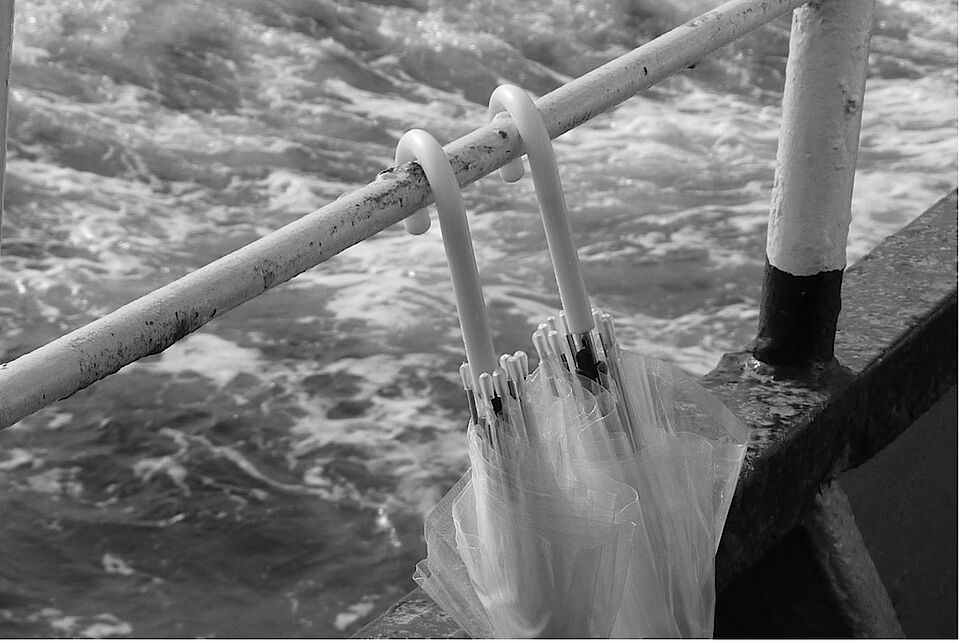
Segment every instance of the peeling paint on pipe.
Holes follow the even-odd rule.
[[[781,126],[767,242],[767,255],[771,266],[795,276],[806,276],[844,268],[846,264],[846,241],[851,218],[851,202],[857,158],[871,31],[876,0],[822,0],[797,9],[793,20],[783,99],[783,120]]]
[[[124,306],[107,315],[6,364],[0,364],[0,427],[4,427],[113,373],[144,356],[158,353],[210,320],[309,269],[399,221],[432,202],[429,186],[418,165],[408,164],[381,173],[376,180],[246,246]],[[536,104],[553,139],[674,73],[699,61],[702,57],[801,5],[803,0],[732,0],[542,97]],[[486,176],[522,153],[520,137],[509,119],[483,126],[444,147],[461,187]]]
[[[851,203],[857,160],[862,112],[875,0],[823,0],[803,6],[794,12],[783,99],[783,113],[769,222],[755,356],[766,364],[795,367],[826,363],[834,359],[834,341],[841,304],[841,283],[846,261],[846,245],[851,216]]]

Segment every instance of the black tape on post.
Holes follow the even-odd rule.
[[[832,361],[834,356],[834,344],[837,322],[841,306],[841,289],[843,270],[833,270],[807,276],[794,276],[773,266],[767,259],[764,269],[758,333],[753,352],[756,358],[768,364],[801,366]]]
[[[783,99],[783,115],[777,151],[777,162],[769,222],[758,335],[752,352],[757,359],[770,365],[802,367],[833,360],[842,276],[846,263],[846,243],[851,217],[851,202],[857,157],[870,38],[876,0],[826,0],[809,3],[794,11]]]

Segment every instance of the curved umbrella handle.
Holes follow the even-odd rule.
[[[405,133],[398,142],[395,158],[397,165],[413,160],[419,162],[433,191],[438,213],[445,252],[453,283],[458,314],[467,357],[474,379],[482,372],[492,373],[498,366],[491,335],[472,242],[459,186],[445,153],[437,141],[425,130],[415,129]],[[429,214],[421,210],[426,219],[429,228]]]
[[[529,159],[539,206],[563,307],[571,333],[583,334],[595,327],[591,308],[581,273],[579,260],[567,218],[567,211],[552,143],[539,111],[525,91],[515,85],[505,84],[496,88],[491,96],[487,116],[492,120],[499,111],[507,111],[516,124]],[[523,159],[517,158],[501,168],[501,177],[508,181],[518,180],[523,174]]]

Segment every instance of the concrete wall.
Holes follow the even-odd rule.
[[[840,481],[850,500],[858,527],[893,603],[905,635],[911,638],[958,638],[958,513],[958,398],[956,385],[904,433],[866,463],[841,475]]]

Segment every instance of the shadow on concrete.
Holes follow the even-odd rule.
[[[857,524],[900,620],[903,631],[910,638],[957,638],[958,634],[958,433],[958,395],[955,386],[899,437],[866,463],[841,475],[840,482],[851,503]]]

